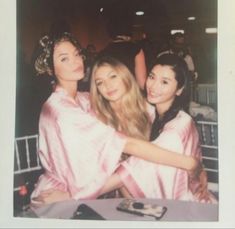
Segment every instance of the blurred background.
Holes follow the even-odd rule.
[[[33,71],[32,66],[32,59],[34,51],[39,39],[48,32],[52,27],[56,30],[64,30],[72,32],[77,37],[84,48],[90,47],[93,53],[97,53],[105,47],[110,41],[112,33],[119,29],[120,24],[127,24],[132,38],[135,42],[147,42],[147,49],[151,51],[151,55],[155,57],[172,41],[172,34],[176,32],[183,32],[185,39],[185,45],[190,49],[190,54],[193,58],[196,71],[198,75],[197,84],[217,84],[217,0],[124,0],[33,0],[17,0],[17,70],[16,125],[16,136],[27,134],[35,133],[37,129],[37,125],[38,115],[42,104],[50,93],[48,87],[44,87],[44,83],[48,81],[47,77],[39,80]]]

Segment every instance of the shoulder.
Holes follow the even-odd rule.
[[[91,110],[90,97],[90,93],[86,92],[78,92],[77,95],[78,101],[79,99],[79,103],[81,107],[81,109],[82,109],[87,112]]]
[[[46,115],[45,114],[49,115],[53,115],[53,116],[58,118],[60,116],[64,114],[70,114],[74,111],[82,110],[82,106],[78,105],[80,104],[78,103],[68,96],[65,91],[59,90],[61,91],[56,91],[51,94],[51,95],[44,104],[42,108],[42,115]],[[85,104],[85,102],[83,102],[88,100],[88,95],[83,95],[83,93],[77,95],[77,97],[80,101],[80,95],[81,97],[81,104]]]
[[[194,124],[194,122],[191,116],[185,112],[181,110],[182,111],[179,111],[176,117],[170,121],[165,125],[164,129],[173,129],[179,132],[188,132]]]

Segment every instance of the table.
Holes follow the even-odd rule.
[[[78,201],[74,200],[65,201],[51,204],[35,209],[31,209],[25,212],[20,214],[19,216],[24,217],[37,217],[42,218],[65,219],[70,219],[77,208],[80,204],[84,203],[89,206],[97,212],[107,220],[138,221],[151,221],[156,220],[150,216],[140,216],[118,211],[116,209],[117,205],[124,199],[118,198],[114,199],[109,199],[83,200]],[[167,207],[167,211],[160,221],[218,221],[218,204],[213,204],[199,203],[184,201],[169,200],[155,199],[139,199],[137,200],[147,204],[152,203],[162,205]]]

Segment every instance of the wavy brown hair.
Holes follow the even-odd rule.
[[[115,129],[120,131],[129,136],[147,140],[149,139],[150,125],[150,120],[149,115],[147,111],[147,105],[146,101],[143,97],[134,77],[125,65],[119,61],[111,57],[106,57],[101,58],[96,61],[93,67],[91,77],[91,86],[90,91],[92,108],[93,108],[98,118],[105,123],[114,127]],[[117,114],[113,109],[108,101],[101,95],[98,89],[94,79],[97,69],[103,66],[108,66],[112,68],[117,74],[122,79],[126,89],[126,94],[122,97],[120,102],[121,108],[121,114]]]

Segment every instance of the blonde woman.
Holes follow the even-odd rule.
[[[151,123],[148,109],[153,109],[146,101],[143,97],[133,75],[124,64],[111,57],[102,57],[94,64],[92,72],[90,93],[91,105],[97,116],[104,123],[112,126],[126,135],[146,140],[148,141]]]
[[[93,67],[91,79],[90,95],[92,107],[96,114],[97,118],[106,124],[111,126],[129,136],[145,140],[148,140],[150,131],[151,122],[148,110],[155,110],[145,100],[142,95],[134,77],[127,67],[127,66],[114,58],[106,56],[99,59]],[[112,192],[104,197],[110,197],[119,196],[116,192]],[[122,188],[120,190],[123,196],[128,196],[126,189]],[[128,155],[124,153],[122,155],[122,160],[127,159]]]

